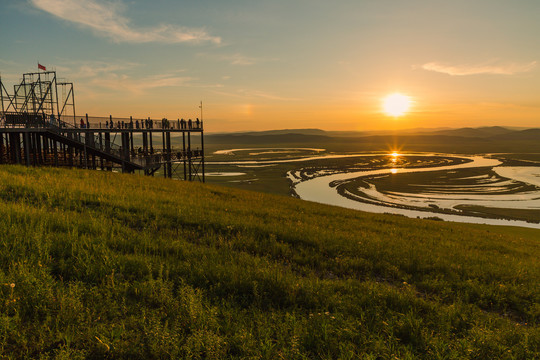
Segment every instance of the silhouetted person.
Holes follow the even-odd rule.
[[[192,121],[190,118],[188,121],[188,129],[192,129]]]
[[[200,122],[199,118],[196,118],[196,128],[198,129],[200,126]]]
[[[184,119],[182,118],[180,121],[180,127],[181,129],[185,129],[185,127],[186,123]]]
[[[84,120],[81,118],[80,121],[80,128],[84,128],[85,126]]]
[[[136,129],[137,129],[141,128],[139,126],[139,120],[136,120],[135,125],[136,123]]]

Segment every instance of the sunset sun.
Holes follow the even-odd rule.
[[[386,96],[382,101],[382,105],[384,113],[389,116],[398,117],[403,115],[407,113],[411,105],[411,97],[397,93],[395,93]]]

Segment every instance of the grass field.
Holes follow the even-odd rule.
[[[0,352],[3,358],[114,359],[226,358],[309,359],[528,359],[540,358],[540,230],[498,227],[413,219],[398,216],[370,214],[301,201],[290,197],[257,193],[211,185],[93,171],[48,169],[2,166],[0,172]]]

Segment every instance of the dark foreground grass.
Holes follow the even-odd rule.
[[[73,170],[41,169],[5,166],[0,169],[0,351],[3,358],[114,359],[224,358],[342,359],[531,359],[540,357],[539,231],[446,223],[387,215],[367,214],[288,198],[200,184],[116,174]]]

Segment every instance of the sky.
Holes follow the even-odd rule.
[[[371,0],[227,0],[181,0],[1,0],[0,6],[0,72],[3,82],[11,87],[27,72],[36,72],[38,62],[57,73],[58,77],[74,83],[77,113],[95,116],[191,118],[200,117],[199,105],[202,100],[205,131],[216,132],[310,128],[363,131],[420,128],[500,126],[540,127],[540,20],[540,1],[536,0]],[[389,116],[382,109],[383,98],[392,93],[407,95],[412,102],[409,112],[401,116]]]

